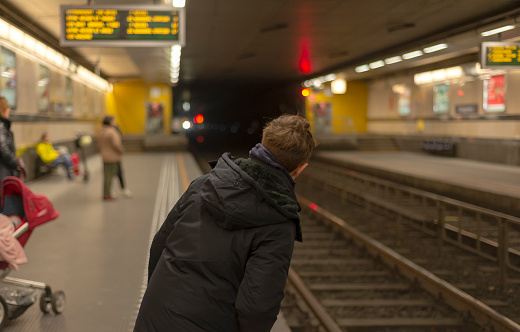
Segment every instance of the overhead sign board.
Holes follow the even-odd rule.
[[[164,47],[176,44],[185,45],[185,13],[184,8],[161,6],[124,6],[120,5],[108,6],[84,6],[62,5],[60,12],[61,29],[60,46],[109,47]]]
[[[481,68],[512,69],[520,69],[520,43],[491,42],[482,42],[481,57]]]

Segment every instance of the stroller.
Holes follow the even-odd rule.
[[[83,181],[88,183],[89,179],[89,172],[87,166],[87,162],[86,164],[87,157],[85,149],[92,144],[92,138],[90,135],[84,134],[78,134],[75,140],[75,145],[77,150],[79,150],[80,156],[80,158],[83,162],[83,169],[84,167],[83,176]],[[78,165],[76,165],[78,172],[79,170],[79,162],[78,160]]]
[[[4,178],[0,186],[1,198],[0,206],[2,214],[21,222],[16,227],[13,235],[24,247],[34,228],[47,222],[55,219],[60,215],[45,196],[32,193],[22,180],[16,177],[9,176]],[[8,277],[10,270],[7,262],[0,262],[0,329],[5,325],[8,319],[12,319],[19,316],[36,301],[35,289],[44,292],[40,297],[40,310],[44,313],[48,313],[52,310],[56,314],[63,313],[65,305],[65,294],[61,291],[52,292],[50,286],[44,283]]]

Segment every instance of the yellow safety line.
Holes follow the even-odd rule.
[[[184,189],[183,191],[187,190],[187,189],[189,185],[189,180],[187,174],[185,165],[182,153],[177,153],[178,162],[181,176],[183,184]]]

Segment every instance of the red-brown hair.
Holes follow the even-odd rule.
[[[315,139],[309,129],[310,125],[304,118],[296,115],[283,115],[266,124],[264,128],[261,143],[266,148],[274,155],[278,163],[282,166],[289,172],[294,171],[298,166],[307,162],[317,146]]]
[[[9,106],[8,102],[5,97],[0,97],[0,116],[5,117],[6,110],[10,107]]]

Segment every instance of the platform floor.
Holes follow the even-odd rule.
[[[123,166],[128,188],[133,191],[134,197],[130,199],[121,197],[114,201],[102,201],[102,163],[99,156],[89,158],[88,165],[91,176],[87,183],[68,181],[64,175],[57,174],[28,184],[33,192],[47,196],[61,214],[59,218],[36,229],[25,248],[29,263],[20,266],[19,272],[12,272],[10,276],[48,283],[55,290],[65,290],[67,303],[63,315],[41,314],[37,301],[21,316],[11,321],[2,331],[9,332],[97,332],[132,331],[140,302],[146,286],[148,250],[155,233],[176,201],[192,180],[202,174],[192,155],[180,153],[129,153],[124,156]],[[280,332],[290,332],[281,316],[273,331]],[[120,196],[119,184],[114,180],[115,192]]]
[[[397,151],[320,151],[314,154],[316,160],[326,161],[344,165],[346,167],[354,167],[361,171],[365,169],[383,171],[387,174],[400,175],[400,179],[397,175],[393,178],[411,182],[420,183],[417,179],[429,184],[433,184],[445,191],[448,197],[451,192],[463,197],[465,193],[471,200],[480,198],[489,202],[495,198],[500,204],[500,200],[509,200],[508,205],[517,206],[520,199],[520,167],[456,158],[433,156],[426,154]]]

